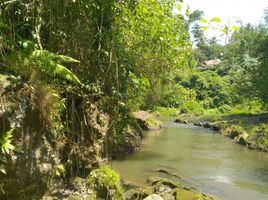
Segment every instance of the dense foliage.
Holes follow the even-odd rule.
[[[215,38],[207,39],[204,32],[207,27],[200,24],[200,20],[206,23],[217,23],[220,18],[214,18],[209,21],[202,19],[203,11],[189,12],[189,8],[182,12],[181,1],[165,0],[122,0],[118,1],[88,0],[5,0],[0,2],[0,72],[15,75],[21,82],[20,86],[27,89],[26,95],[31,101],[31,108],[37,109],[43,125],[41,130],[50,130],[52,138],[60,143],[61,159],[67,177],[83,168],[91,167],[87,146],[93,146],[89,151],[94,153],[95,165],[100,165],[100,156],[110,157],[112,140],[120,139],[129,126],[133,125],[132,112],[141,109],[153,109],[157,106],[173,107],[182,112],[202,113],[212,109],[222,113],[253,113],[265,111],[268,103],[268,32],[267,23],[254,26],[249,24],[236,29],[227,45],[219,45]],[[3,173],[5,161],[11,156],[10,150],[15,148],[11,143],[13,134],[1,126],[0,142],[1,152],[0,169]],[[91,173],[111,175],[117,186],[119,181],[117,175],[105,167]],[[96,177],[90,180],[94,188],[98,184],[111,186],[106,177]],[[220,59],[220,64],[206,68],[204,61]],[[194,38],[193,47],[190,40],[190,33]]]
[[[173,87],[173,81],[180,68],[186,68],[191,61],[191,47],[189,39],[187,17],[180,12],[176,15],[173,11],[175,7],[181,8],[179,2],[171,1],[139,0],[135,1],[125,0],[120,1],[80,0],[49,1],[45,0],[18,0],[14,1],[0,1],[0,53],[1,73],[14,75],[20,78],[20,85],[25,101],[29,101],[29,107],[33,110],[37,110],[38,116],[42,122],[38,131],[39,137],[48,137],[60,153],[61,166],[66,170],[66,180],[83,168],[89,168],[93,165],[99,165],[102,156],[111,157],[112,140],[120,140],[128,127],[133,125],[132,112],[142,108],[144,109],[153,108],[161,102],[165,95],[166,90]],[[15,144],[20,142],[19,134],[14,134]],[[4,125],[1,129],[1,137],[6,138]],[[16,127],[19,133],[23,132],[23,127]],[[5,91],[5,95],[16,90]],[[56,169],[56,175],[60,171]]]
[[[188,69],[181,69],[174,79],[174,84],[173,88],[183,87],[184,91],[180,90],[180,94],[167,91],[167,95],[162,102],[162,106],[176,107],[185,112],[185,108],[185,102],[194,102],[186,110],[188,112],[202,113],[204,111],[213,109],[218,113],[229,113],[233,114],[246,113],[254,113],[265,112],[267,105],[267,45],[268,33],[267,24],[253,25],[249,24],[239,27],[235,27],[235,31],[232,35],[229,42],[224,46],[217,44],[215,37],[209,40],[205,37],[204,30],[198,21],[193,21],[192,30],[194,41],[194,45],[193,53],[196,64],[190,65]],[[196,17],[202,21],[207,21],[202,18],[202,12],[196,12]],[[183,102],[180,101],[188,93],[192,93]],[[208,64],[213,62],[217,64]]]

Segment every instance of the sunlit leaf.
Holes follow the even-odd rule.
[[[228,34],[229,30],[227,26],[225,26],[221,29],[219,30],[224,33],[226,36]]]
[[[6,174],[6,171],[3,165],[0,165],[0,172],[3,172],[1,173]]]
[[[177,4],[177,10],[180,11],[181,11],[182,7],[181,4]]]
[[[218,22],[216,23],[221,22],[221,19],[217,17],[214,18],[213,19],[212,17],[211,22]]]
[[[239,32],[240,30],[241,29],[237,26],[233,25],[232,28],[233,31]]]
[[[187,8],[185,12],[185,15],[188,16],[189,16],[189,12],[190,8],[188,4],[187,3]]]
[[[208,26],[204,26],[202,27],[203,31],[206,31],[208,28]]]
[[[207,20],[203,18],[199,21],[203,23],[207,23]]]

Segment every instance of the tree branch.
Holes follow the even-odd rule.
[[[0,6],[2,6],[14,3],[18,2],[23,3],[19,1],[21,0],[10,0],[2,3],[0,3]]]

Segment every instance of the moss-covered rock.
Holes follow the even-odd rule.
[[[157,130],[161,129],[162,125],[161,121],[157,120],[155,116],[145,111],[138,111],[133,113],[134,118],[136,119],[140,126],[143,130]]]
[[[139,188],[131,189],[126,191],[123,196],[124,198],[124,200],[142,200],[147,197],[151,195],[152,193],[153,195],[153,188],[147,187],[149,188]]]
[[[25,83],[15,89],[12,80],[16,79],[13,76],[9,77],[4,76],[8,82],[4,86],[1,82],[0,85],[6,89],[0,98],[4,109],[1,109],[0,119],[3,123],[0,126],[0,137],[11,128],[14,128],[13,137],[14,139],[12,143],[16,148],[16,152],[10,153],[5,164],[6,174],[0,173],[0,178],[4,182],[0,182],[5,193],[0,192],[0,199],[36,199],[41,198],[48,188],[50,181],[54,174],[54,168],[60,161],[59,156],[59,152],[56,151],[56,144],[55,140],[56,136],[56,130],[46,121],[42,111],[35,103],[36,97],[37,99],[36,93],[33,93],[33,86]],[[54,101],[52,95],[46,93],[46,102]],[[41,92],[39,89],[38,91],[39,95]],[[7,89],[9,86],[13,88]],[[3,77],[2,75],[0,83]]]
[[[171,180],[159,177],[150,177],[149,176],[148,181],[152,186],[154,190],[154,193],[158,194],[161,196],[165,199],[185,200],[200,200],[198,199],[207,200],[211,200],[215,199],[215,198],[199,192],[195,189],[191,187],[192,188],[185,187],[183,186],[179,183],[172,181]]]
[[[136,151],[140,148],[142,139],[143,137],[142,131],[140,129],[130,126],[128,126],[119,137],[117,137],[113,138],[112,143],[112,159],[119,159],[125,157],[125,156],[135,152]]]
[[[184,124],[188,124],[190,122],[188,121],[183,119],[177,118],[177,120],[176,118],[174,122],[177,123]]]

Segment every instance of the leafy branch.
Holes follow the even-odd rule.
[[[10,129],[6,134],[5,133],[1,139],[0,137],[0,152],[1,156],[0,161],[0,172],[6,174],[5,167],[4,169],[4,165],[6,162],[6,156],[11,154],[10,153],[15,149],[15,147],[12,143],[13,139],[13,133],[14,129]]]
[[[37,66],[40,71],[49,75],[58,76],[63,79],[78,83],[80,84],[81,83],[78,77],[72,72],[61,64],[59,63],[75,63],[77,64],[81,62],[77,60],[68,56],[60,55],[51,52],[46,50],[34,50],[30,55],[30,60],[34,62]]]

